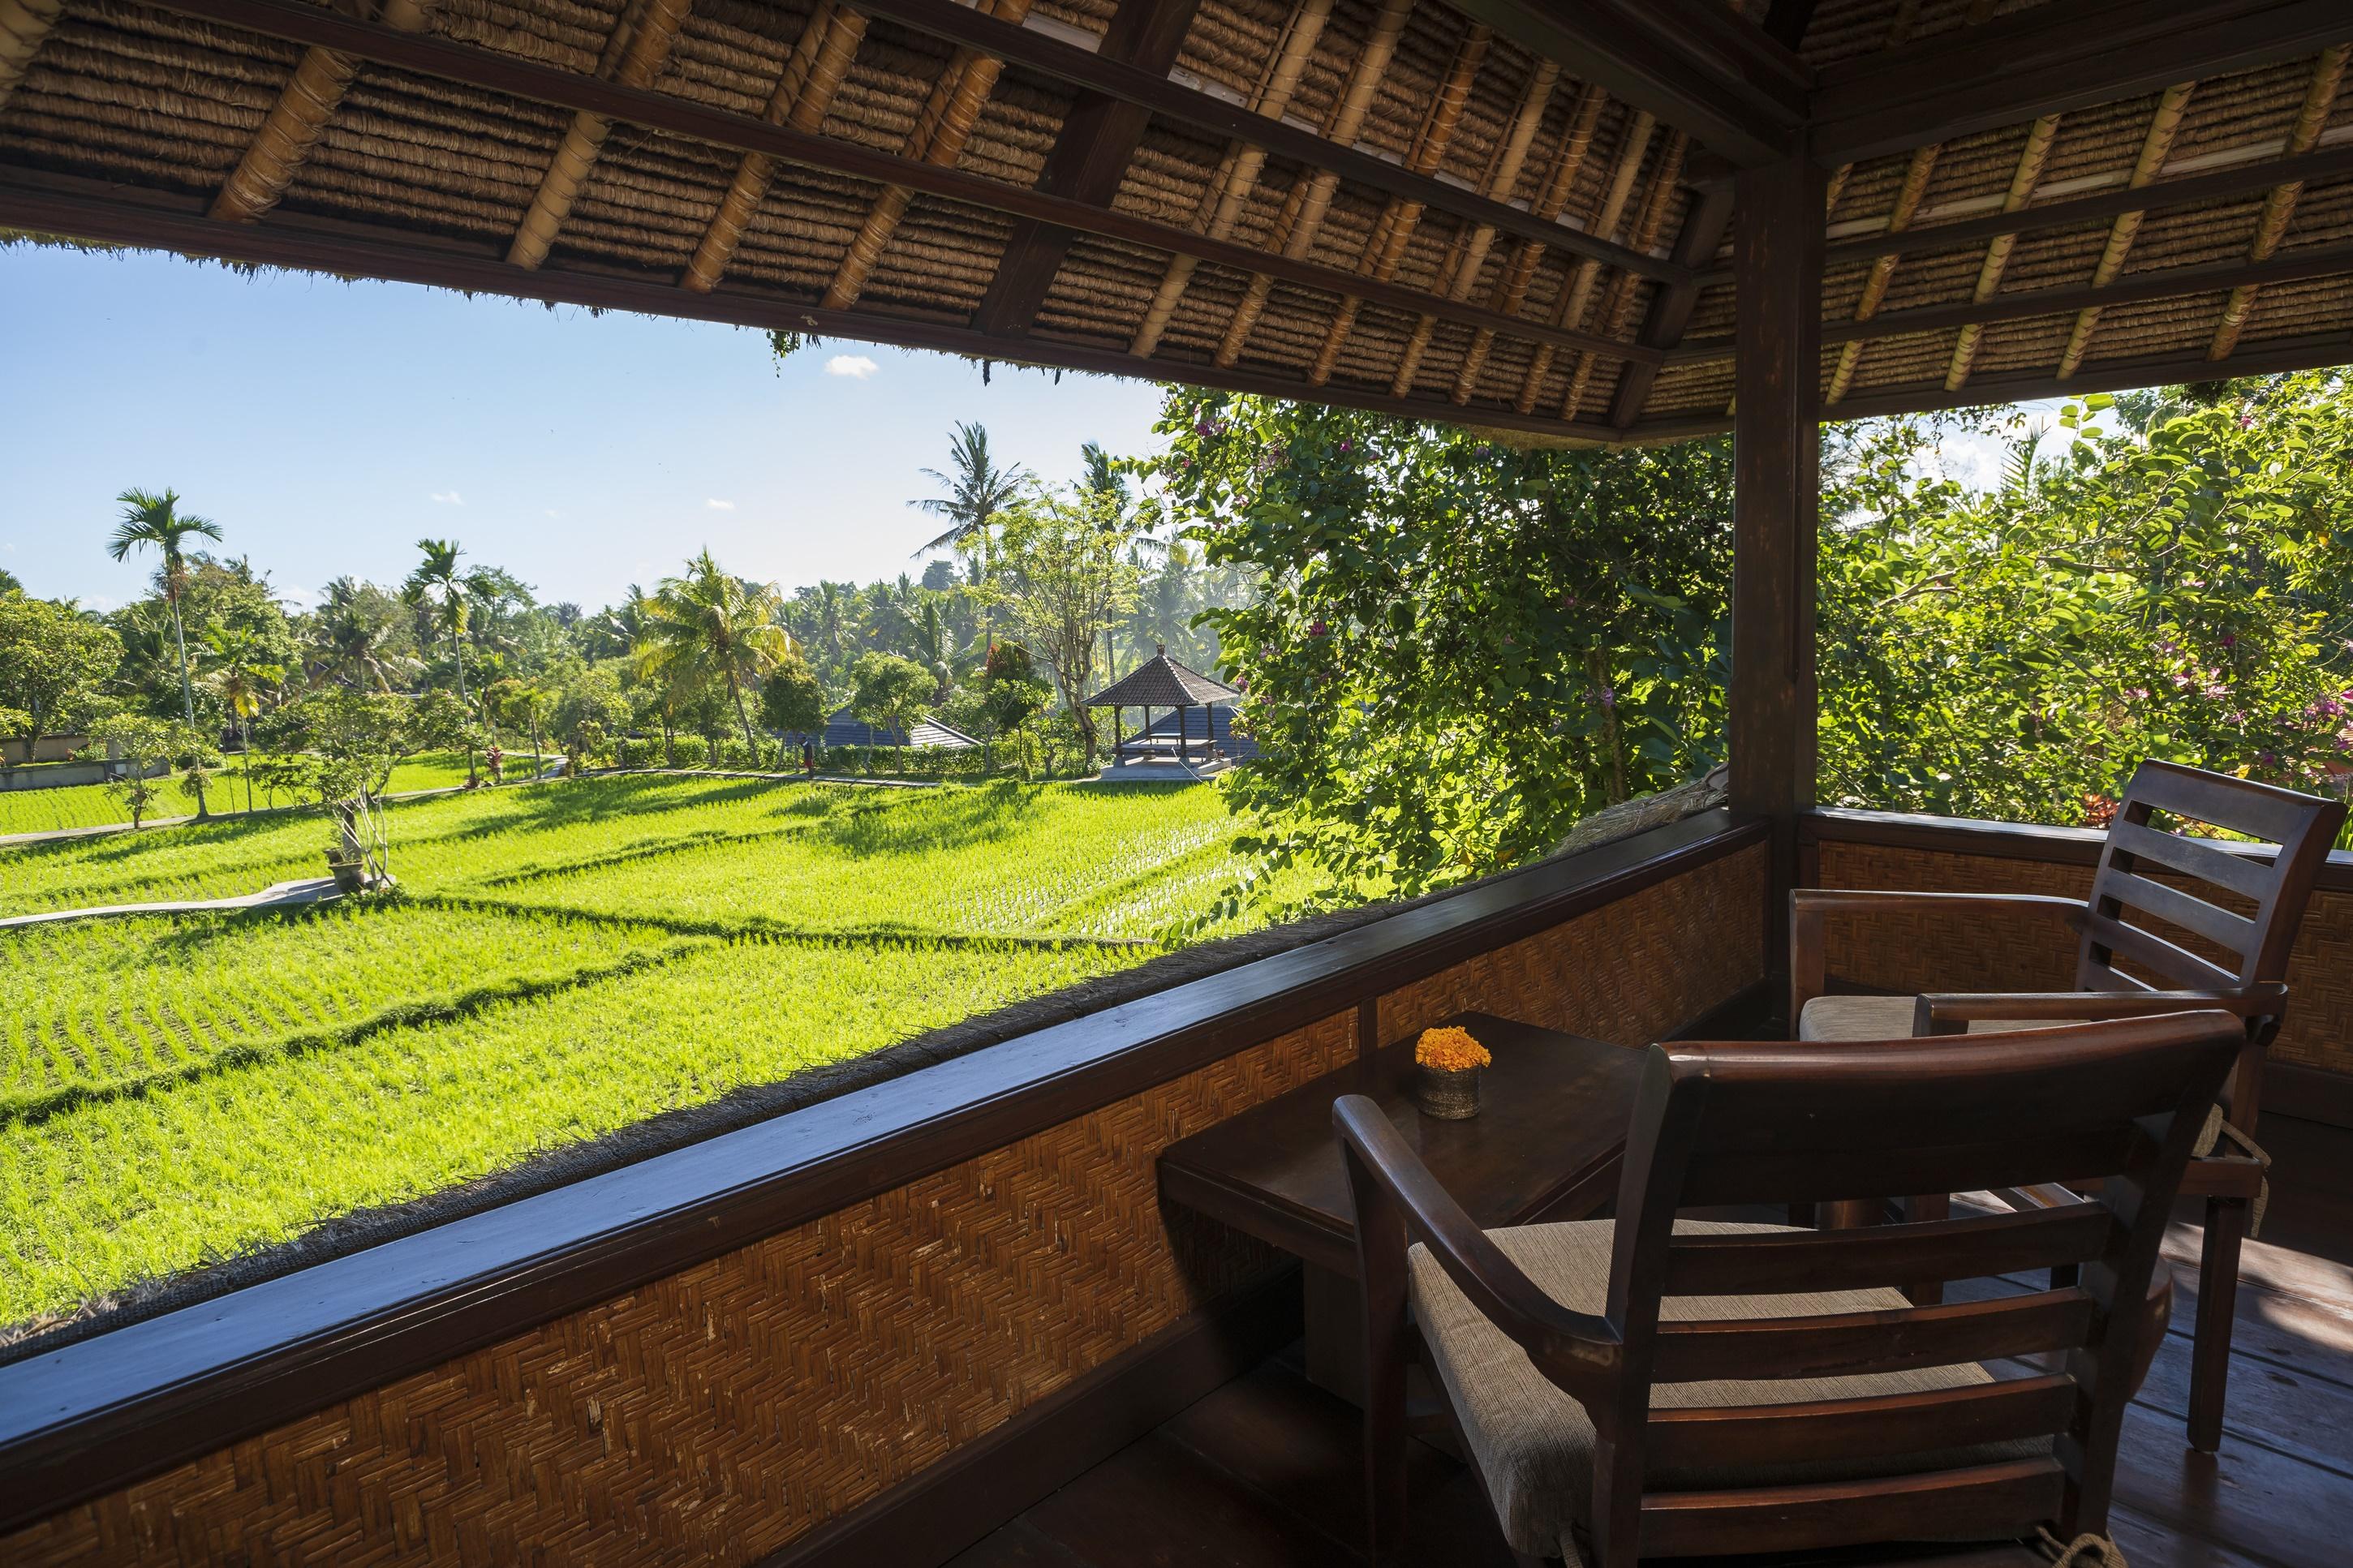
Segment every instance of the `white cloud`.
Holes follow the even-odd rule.
[[[562,517],[563,513],[554,508],[543,509],[543,515],[550,519],[558,519]]]
[[[286,586],[278,589],[278,597],[297,610],[306,612],[315,609],[322,600],[322,595],[317,590],[301,586]]]
[[[731,511],[736,509],[733,500],[716,498],[708,498],[704,503],[707,509],[724,511]]]
[[[464,505],[461,495],[452,489],[451,490],[431,492],[429,496],[430,500],[437,504],[454,506],[460,506]]]
[[[864,355],[836,354],[827,361],[823,368],[827,375],[864,380],[875,374],[879,367],[875,360]]]

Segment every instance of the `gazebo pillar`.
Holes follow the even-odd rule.
[[[1770,817],[1774,826],[1766,969],[1778,975],[1787,965],[1787,893],[1797,877],[1797,817],[1815,802],[1817,750],[1816,583],[1819,508],[1820,304],[1826,185],[1824,170],[1803,152],[1740,171],[1735,175],[1736,322],[1733,642],[1727,725],[1731,805]]]

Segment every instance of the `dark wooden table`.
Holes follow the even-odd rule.
[[[1466,1027],[1494,1057],[1482,1077],[1481,1112],[1468,1121],[1450,1121],[1421,1115],[1410,1098],[1412,1039],[1385,1047],[1370,1065],[1352,1064],[1169,1146],[1158,1163],[1163,1198],[1198,1210],[1300,1257],[1304,1266],[1308,1368],[1314,1380],[1351,1398],[1360,1384],[1362,1356],[1354,1235],[1341,1156],[1331,1125],[1330,1104],[1341,1095],[1358,1091],[1374,1097],[1438,1181],[1482,1227],[1586,1217],[1612,1199],[1643,1058],[1641,1051],[1473,1012],[1443,1021]]]

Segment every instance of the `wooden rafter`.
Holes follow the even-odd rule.
[[[955,168],[1004,67],[996,56],[960,48],[937,81],[907,142],[908,155],[944,168]],[[895,184],[885,187],[863,221],[823,299],[827,308],[845,309],[857,300],[915,195],[910,187]],[[987,14],[1002,22],[1018,26],[1029,10],[1030,0],[980,0]]]
[[[1323,128],[1325,138],[1345,145],[1356,142],[1412,10],[1412,0],[1385,0],[1369,33],[1356,51],[1344,89]],[[1312,251],[1339,180],[1338,174],[1321,169],[1293,184],[1275,226],[1282,254],[1293,259],[1305,259]],[[1215,356],[1221,367],[1234,364],[1271,296],[1273,279],[1262,271],[1253,274],[1231,317]],[[1486,45],[1482,29],[1479,48],[1482,55]]]
[[[2306,58],[2345,39],[2348,22],[2342,0],[2088,0],[2084,4],[2040,5],[2000,17],[1981,26],[1920,41],[1897,53],[1847,61],[1823,68],[1812,104],[1811,147],[1824,159],[1852,161],[2129,99],[2193,78],[2208,78]]]
[[[998,58],[1006,63],[1131,102],[1172,123],[1185,125],[1216,141],[1247,142],[1269,155],[1329,173],[1370,190],[1421,201],[1430,208],[1472,223],[1490,223],[1504,233],[1524,235],[1659,278],[1671,278],[1666,264],[1567,228],[1544,225],[1524,210],[1431,176],[1421,176],[1380,155],[1287,122],[1278,114],[1252,107],[1256,95],[1241,102],[1126,65],[1036,29],[1012,26],[953,0],[861,0],[870,14]]]
[[[1109,205],[1116,196],[1151,119],[1146,110],[1099,92],[1082,90],[1071,102],[1038,182],[1040,188],[1093,204]],[[995,336],[1024,333],[1043,303],[1076,236],[1069,228],[1024,220],[1016,225],[1002,253],[989,288],[975,313],[974,326]],[[1198,0],[1122,0],[1103,39],[1099,54],[1143,70],[1165,73],[1175,62],[1198,7]]]
[[[34,57],[62,13],[64,0],[0,0],[0,108],[5,108]]]
[[[1899,232],[1909,226],[1923,200],[1942,144],[1931,143],[1913,151],[1888,220],[1890,229]],[[1873,259],[1853,313],[1856,321],[1867,321],[1877,313],[1894,277],[1900,257],[1891,252]],[[1832,405],[1845,397],[1861,360],[1864,344],[1858,339],[1842,345],[1823,400]]]
[[[1256,271],[1335,297],[1361,292],[1368,301],[1409,314],[1429,311],[1447,321],[1562,347],[1620,352],[1620,346],[1539,321],[1507,318],[1419,289],[1201,235],[1128,213],[779,125],[754,116],[423,35],[413,35],[339,16],[323,6],[277,0],[160,0],[170,10],[296,42],[343,49],[381,63],[476,88],[646,127],[737,153],[758,152],[786,163],[881,185],[902,184],[916,192],[1018,217],[1036,218],[1130,245],[1205,261],[1245,274]]]
[[[259,225],[218,224],[182,202],[127,201],[96,182],[57,176],[24,181],[0,175],[0,228],[77,237],[99,243],[156,247],[194,256],[549,301],[850,339],[977,357],[1004,358],[1004,344],[965,326],[858,310],[832,310],[734,288],[695,293],[663,283],[554,265],[526,272],[508,267],[495,251],[400,235],[380,237],[364,225],[283,214]],[[1161,362],[1159,374],[1207,386],[1277,397],[1296,397],[1297,381],[1286,375],[1187,360]],[[1124,351],[1032,336],[1023,343],[1021,362],[1131,377],[1140,369]],[[1434,398],[1400,399],[1356,387],[1336,386],[1319,395],[1322,401],[1414,419],[1455,417],[1451,405]],[[1575,425],[1495,409],[1480,411],[1481,424],[1574,441],[1609,443],[1620,436],[1603,426]],[[1672,418],[1653,422],[1632,434],[1635,440],[1672,440],[1721,430],[1722,420]]]
[[[510,264],[528,269],[542,265],[579,194],[595,167],[612,124],[610,118],[583,110],[575,113],[507,252]],[[625,11],[607,45],[598,73],[632,90],[647,89],[659,70],[686,16],[691,0],[643,0],[634,12]]]
[[[2161,95],[2127,185],[2133,189],[2150,184],[2168,154],[2196,84],[2185,81],[2168,88]],[[2120,275],[2146,213],[2137,210],[2119,215],[2114,221],[2092,280],[2094,289],[2105,288]],[[2083,360],[2099,320],[2101,307],[2094,305],[2078,311],[2056,374],[2063,379],[2073,374]]]
[[[1661,155],[1649,195],[1639,213],[1631,240],[1638,248],[1648,249],[1656,243],[1677,189],[1682,163],[1690,140],[1679,131],[1671,132]],[[1626,316],[1640,290],[1641,279],[1622,271],[1612,278],[1597,319],[1600,335],[1610,340],[1621,339],[1627,331]],[[1589,350],[1581,352],[1561,404],[1563,420],[1575,420],[1602,356]]]
[[[1577,76],[1739,163],[1754,163],[1780,155],[1795,145],[1804,124],[1813,74],[1792,51],[1716,0],[1582,0],[1568,5],[1551,0],[1456,0],[1460,8],[1539,57],[1556,60]]]
[[[1425,175],[1437,170],[1460,122],[1475,75],[1488,50],[1492,34],[1482,26],[1473,25],[1461,42],[1453,64],[1423,120],[1408,159],[1408,165]],[[1358,266],[1368,275],[1385,281],[1394,278],[1425,208],[1421,204],[1391,197],[1369,237]],[[1340,302],[1308,374],[1309,384],[1322,386],[1328,379],[1362,305],[1361,298],[1350,294]],[[1510,134],[1534,136],[1534,119],[1524,111]],[[1548,89],[1557,68],[1541,61],[1535,68]]]
[[[1608,237],[1616,235],[1658,122],[1647,110],[1641,110],[1630,120],[1614,164],[1609,186],[1594,221],[1594,231]],[[1574,331],[1581,328],[1601,266],[1588,257],[1581,260],[1555,312],[1556,322]],[[1524,376],[1514,406],[1524,415],[1533,410],[1555,356],[1549,345],[1538,347]],[[1471,379],[1458,374],[1453,401],[1466,405],[1475,382],[1475,369]]]
[[[2047,114],[2031,126],[2002,201],[2002,212],[2014,212],[2026,205],[2040,180],[2062,117]],[[2014,231],[1993,237],[1982,258],[1972,298],[1980,304],[1995,297],[2018,237]],[[1983,328],[1975,322],[1960,326],[1945,380],[1947,390],[1957,391],[1968,380],[1981,340]]]
[[[363,63],[356,55],[314,47],[307,49],[214,202],[210,216],[227,221],[252,221],[275,205],[302,164]],[[385,26],[413,33],[425,29],[437,0],[385,0],[376,17]]]
[[[1535,196],[1531,210],[1549,222],[1556,221],[1573,190],[1608,100],[1601,89],[1588,86],[1582,90],[1566,125],[1550,170]],[[1482,226],[1457,241],[1449,257],[1446,289],[1450,298],[1465,299],[1476,286],[1495,237],[1493,229]],[[1516,242],[1514,258],[1493,291],[1490,307],[1506,315],[1518,315],[1546,246],[1524,237]],[[1391,391],[1402,395],[1414,383],[1437,322],[1424,315],[1410,336],[1395,375]],[[1509,150],[1487,179],[1490,192],[1508,195],[1517,180],[1527,149]],[[1473,335],[1463,363],[1472,383],[1492,348],[1495,334],[1482,330]],[[1540,100],[1532,106],[1536,114],[1543,112]]]
[[[1254,113],[1280,122],[1332,10],[1332,0],[1304,0],[1290,18],[1282,39],[1248,101]],[[1255,142],[1237,141],[1229,144],[1205,193],[1197,225],[1208,237],[1222,241],[1229,237],[1265,163],[1266,150]],[[1138,357],[1154,354],[1198,264],[1195,258],[1180,254],[1172,258],[1130,346]]]
[[[2345,75],[2349,53],[2348,46],[2338,45],[2323,51],[2316,62],[2305,99],[2285,139],[2290,157],[2310,153],[2327,122]],[[2272,187],[2258,217],[2249,254],[2252,260],[2263,261],[2271,256],[2284,235],[2302,190],[2301,184],[2288,183]],[[2242,284],[2229,295],[2209,349],[2209,359],[2220,362],[2230,357],[2252,312],[2259,289]]]
[[[810,16],[763,112],[765,120],[805,132],[815,133],[821,126],[866,31],[865,15],[833,0],[821,0]],[[759,153],[744,153],[727,190],[681,279],[681,287],[706,293],[718,285],[765,197],[777,167],[776,159]]]
[[[1688,265],[1697,267],[1719,251],[1733,219],[1733,186],[1727,180],[1715,184],[1698,192],[1689,205],[1673,254]],[[1636,340],[1640,345],[1664,351],[1681,342],[1700,294],[1696,280],[1658,287]],[[1630,361],[1621,367],[1609,417],[1613,428],[1629,429],[1639,420],[1657,379],[1659,365]]]

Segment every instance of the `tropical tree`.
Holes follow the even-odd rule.
[[[1092,712],[1082,705],[1093,688],[1097,655],[1104,630],[1134,596],[1137,570],[1124,553],[1117,500],[1103,492],[1080,489],[1062,492],[1032,489],[1008,514],[1002,536],[997,579],[991,586],[990,600],[1005,607],[1029,650],[1050,670],[1090,759],[1097,747]]]
[[[781,659],[763,679],[760,689],[761,724],[777,733],[821,734],[828,717],[826,694],[820,680],[798,655]]]
[[[456,541],[427,538],[417,542],[424,559],[405,582],[405,597],[447,632],[450,641],[458,698],[461,703],[467,701],[463,637],[468,624],[470,603],[466,580],[457,565],[463,552]],[[480,783],[471,747],[468,749],[469,785]]]
[[[870,725],[908,735],[927,709],[933,689],[932,674],[912,659],[871,650],[860,656],[852,667],[853,691],[849,707],[854,717]]]
[[[153,548],[161,556],[163,589],[171,612],[185,722],[195,728],[193,689],[180,603],[187,583],[187,560],[184,542],[194,536],[217,541],[223,537],[220,525],[209,519],[180,511],[177,493],[168,488],[160,494],[134,489],[122,491],[116,500],[123,510],[107,550],[117,563],[125,560],[135,549]]]
[[[90,759],[119,762],[124,770],[108,781],[107,788],[129,814],[134,830],[142,825],[147,812],[162,792],[156,777],[167,770],[181,770],[184,788],[195,799],[200,817],[206,815],[202,784],[218,760],[217,753],[192,725],[126,711],[101,719],[90,728],[90,743],[81,754]]]
[[[934,549],[954,548],[969,552],[971,559],[971,581],[976,585],[986,581],[988,573],[991,527],[1031,479],[1020,466],[998,468],[990,450],[986,428],[976,422],[957,424],[952,437],[947,470],[926,468],[921,471],[948,493],[909,502],[918,510],[948,522],[948,529],[913,552],[918,556]]]
[[[793,650],[791,636],[780,623],[784,606],[774,585],[751,584],[722,570],[707,547],[687,562],[684,575],[664,579],[647,604],[648,628],[636,647],[636,664],[640,675],[689,689],[714,689],[723,685],[732,701],[748,749],[756,756],[759,749],[742,691]]]
[[[396,601],[376,586],[343,575],[327,583],[320,605],[309,620],[310,644],[306,657],[316,676],[355,689],[390,694],[396,676],[404,681],[417,669],[417,661],[406,651],[406,632]]]
[[[269,658],[267,640],[258,627],[209,627],[205,637],[210,667],[206,680],[219,696],[237,727],[241,750],[247,767],[246,789],[248,812],[253,809],[252,793],[250,723],[260,710],[264,693],[285,680],[285,668]]]
[[[121,659],[122,648],[117,634],[69,605],[29,597],[18,590],[0,592],[0,710],[13,715],[7,731],[25,736],[27,762],[34,760],[41,735],[63,731],[78,711],[90,706]]]

